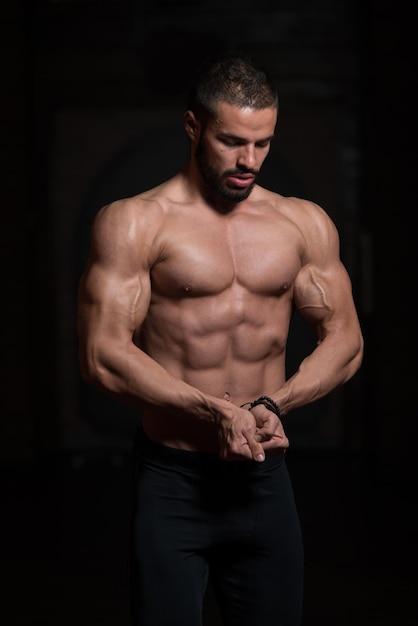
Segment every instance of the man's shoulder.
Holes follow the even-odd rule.
[[[140,219],[143,215],[148,219],[152,216],[156,217],[160,214],[162,215],[168,203],[169,191],[169,187],[168,183],[163,183],[153,188],[143,191],[135,195],[114,200],[101,208],[97,216],[110,221],[114,218],[119,222],[124,219],[133,220]]]
[[[259,200],[268,204],[270,208],[277,216],[277,221],[282,231],[285,224],[291,233],[296,237],[298,232],[303,252],[316,247],[319,242],[323,242],[324,246],[327,246],[329,241],[338,241],[338,232],[333,221],[327,212],[318,204],[313,200],[292,196],[285,196],[263,189],[261,196],[258,196]]]
[[[301,227],[305,225],[308,227],[314,223],[326,223],[332,221],[327,212],[322,207],[312,200],[294,196],[286,196],[264,189],[266,197],[271,205],[282,215]]]
[[[262,187],[258,187],[259,193],[258,199],[267,201],[273,205],[278,210],[289,211],[293,211],[316,212],[317,210],[322,211],[321,207],[312,200],[294,196],[286,196],[274,191]]]
[[[159,230],[164,218],[164,211],[160,202],[147,192],[115,200],[102,207],[97,213],[93,222],[93,232],[94,240],[104,242],[123,242],[123,247],[128,247],[129,242],[136,244],[139,237],[152,236]]]

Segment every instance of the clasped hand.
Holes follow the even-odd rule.
[[[261,404],[249,410],[234,406],[233,416],[223,417],[218,424],[218,437],[220,445],[220,457],[224,460],[253,460],[260,462],[265,460],[266,452],[276,450],[285,451],[289,446],[289,441],[285,433],[281,420],[271,411]]]

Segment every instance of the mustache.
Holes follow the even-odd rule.
[[[241,167],[243,168],[237,168],[225,171],[224,174],[226,177],[231,176],[233,176],[241,174],[250,174],[256,176],[258,176],[259,172],[259,170],[252,169]]]

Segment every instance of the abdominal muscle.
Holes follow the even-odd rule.
[[[141,347],[175,377],[208,394],[225,400],[239,406],[264,394],[273,394],[285,381],[285,346],[290,318],[291,308],[289,299],[252,297],[246,304],[245,313],[240,314],[232,307],[225,306],[221,298],[199,298],[183,303],[169,301],[159,302],[152,306],[141,333]],[[182,449],[217,453],[218,443],[215,425],[211,422],[179,412],[166,412],[148,406],[142,412],[142,424],[149,438],[164,445]]]

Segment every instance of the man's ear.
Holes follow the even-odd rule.
[[[187,133],[191,141],[196,141],[198,138],[200,130],[200,122],[196,117],[193,111],[187,110],[184,115],[184,126]]]

